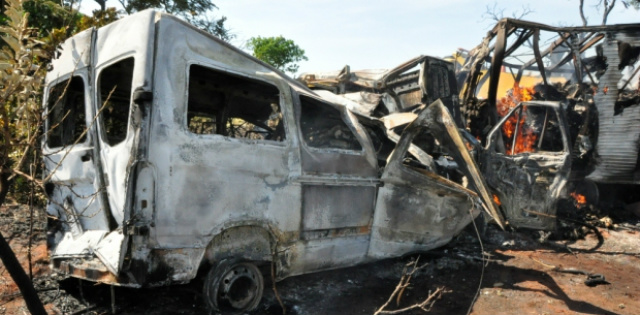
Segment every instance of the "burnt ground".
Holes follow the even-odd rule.
[[[355,267],[288,278],[276,284],[288,314],[372,314],[385,303],[397,285],[407,265],[416,260],[421,267],[413,274],[410,284],[402,293],[400,299],[394,298],[387,309],[395,309],[421,302],[431,292],[442,286],[444,291],[433,304],[429,314],[466,314],[471,306],[471,314],[640,314],[640,223],[636,217],[624,215],[613,218],[616,225],[607,224],[611,229],[599,228],[601,239],[593,231],[582,238],[551,240],[543,233],[529,231],[503,232],[490,225],[485,232],[483,243],[485,255],[489,260],[482,264],[480,247],[475,232],[470,229],[448,246],[425,254],[387,260]],[[31,253],[34,282],[50,314],[110,314],[112,305],[109,287],[72,279],[65,279],[49,270],[44,231],[44,213],[36,211]],[[195,281],[192,284],[150,289],[115,288],[115,306],[117,314],[206,314],[201,301],[201,282]],[[29,232],[28,207],[11,206],[0,209],[0,229],[20,258],[24,267],[28,267],[27,253]],[[0,264],[0,314],[27,314],[24,302],[5,269]],[[268,282],[263,302],[255,314],[284,314]],[[606,283],[589,286],[584,283],[588,276],[575,271],[604,275]],[[426,314],[423,310],[415,309],[401,314]]]

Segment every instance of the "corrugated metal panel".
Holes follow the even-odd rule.
[[[598,140],[596,146],[597,164],[593,173],[588,176],[589,179],[600,182],[610,182],[625,183],[640,182],[640,176],[637,165],[640,142],[640,105],[635,105],[625,108],[622,113],[614,116],[614,105],[618,95],[619,83],[623,76],[622,71],[617,70],[620,59],[618,52],[618,41],[625,41],[634,46],[640,46],[640,36],[636,34],[621,33],[614,34],[615,38],[607,38],[603,44],[603,50],[608,62],[608,70],[600,79],[598,90],[602,92],[605,87],[609,87],[606,94],[599,92],[593,97],[598,110],[599,126]],[[635,67],[640,66],[636,62]]]

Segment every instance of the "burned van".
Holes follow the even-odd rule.
[[[381,157],[373,147],[371,136],[345,107],[327,102],[296,81],[230,45],[171,16],[148,9],[99,29],[89,29],[67,40],[46,79],[45,98],[46,133],[43,147],[49,220],[49,245],[53,267],[70,276],[112,285],[139,287],[189,282],[201,271],[205,271],[204,299],[211,310],[244,311],[257,307],[264,287],[260,266],[274,266],[276,280],[295,275],[354,265],[373,260],[429,250],[447,243],[479,214],[481,208],[496,212],[480,175],[444,105],[439,100],[421,110],[388,155]],[[457,161],[474,191],[435,173],[432,169],[409,158],[413,139],[427,133]]]

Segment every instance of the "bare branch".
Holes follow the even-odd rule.
[[[584,9],[583,11],[584,4],[584,0],[580,0],[579,9],[580,15],[582,20],[583,26],[587,26],[588,22],[584,14]]]
[[[535,13],[535,11],[531,9],[529,5],[524,6],[523,4],[522,8],[522,12],[515,11],[512,13],[512,17],[515,19],[521,19],[530,14]]]
[[[482,12],[483,21],[488,20],[493,22],[497,22],[505,17],[505,9],[498,9],[497,2],[494,2],[493,5],[486,5],[484,14]],[[529,5],[523,6],[521,7],[521,11],[517,10],[510,13],[512,19],[521,19],[528,15],[534,13],[535,11],[531,9]]]
[[[602,25],[606,25],[608,16],[614,7],[616,3],[616,0],[604,0],[603,6],[604,4],[604,9],[603,16]]]
[[[426,312],[429,312],[436,301],[441,298],[442,294],[450,292],[451,291],[445,291],[444,287],[438,287],[435,292],[429,291],[429,295],[421,302],[401,309],[393,310],[383,310],[388,305],[387,303],[375,312],[374,315],[385,314],[398,314],[409,311],[415,309],[420,309]],[[395,290],[394,293],[398,293]]]
[[[32,182],[41,188],[44,189],[43,185],[42,187],[42,182],[36,178],[19,170],[20,169],[13,169],[10,171],[17,175],[21,176],[28,180]]]
[[[497,22],[498,21],[504,17],[504,13],[505,9],[498,10],[497,6],[497,2],[494,2],[493,5],[494,6],[486,5],[485,10],[486,11],[482,14],[483,20],[489,20]]]
[[[418,259],[407,264],[403,270],[403,274],[398,284],[385,303],[378,309],[374,313],[374,315],[385,314],[398,314],[415,309],[419,309],[428,312],[436,301],[442,296],[442,293],[447,293],[451,291],[446,291],[444,287],[438,287],[435,292],[429,291],[428,296],[421,302],[400,309],[392,310],[385,310],[388,306],[395,298],[398,305],[402,295],[406,288],[410,285],[410,281],[414,273],[418,270],[423,268],[429,264],[425,264],[418,267],[419,257]],[[411,271],[407,272],[407,267],[411,267]]]

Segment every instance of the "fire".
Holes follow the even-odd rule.
[[[519,114],[514,114],[506,121],[502,128],[503,133],[506,137],[505,146],[507,155],[533,151],[538,136],[531,130],[523,126],[527,115],[520,116]],[[520,87],[516,82],[513,88],[497,103],[497,110],[499,115],[504,116],[520,102],[532,100],[535,92],[532,87]],[[516,136],[515,149],[512,151],[514,133],[519,122],[521,127],[520,127]]]
[[[465,143],[464,141],[466,147],[468,151],[472,151],[474,148],[470,142],[465,141]]]
[[[575,201],[578,206],[582,206],[586,205],[586,198],[584,195],[574,192],[573,192],[569,194],[571,195],[570,196],[574,198]]]
[[[499,198],[496,194],[493,194],[493,199],[494,203],[496,203],[499,207],[501,204],[501,202]]]

